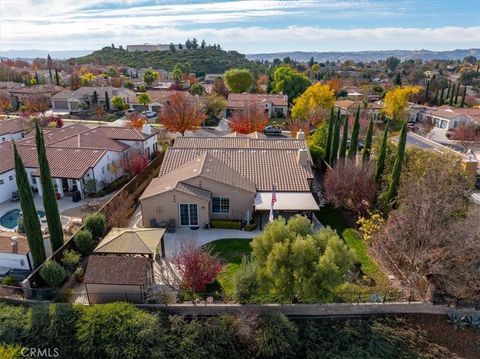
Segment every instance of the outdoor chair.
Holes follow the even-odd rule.
[[[150,222],[150,226],[153,228],[158,228],[158,224],[156,220],[157,219],[151,219]]]
[[[13,191],[15,192],[12,192],[11,196],[11,200],[13,201],[17,201],[19,200],[19,196],[18,191]]]
[[[174,233],[176,228],[176,224],[175,219],[169,219],[167,228],[167,232],[170,233]]]

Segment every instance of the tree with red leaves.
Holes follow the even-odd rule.
[[[138,113],[133,113],[127,116],[127,123],[126,121],[125,127],[139,129],[141,129],[146,122],[145,118],[140,114]]]
[[[254,132],[262,132],[266,126],[268,122],[268,114],[261,107],[254,103],[245,103],[243,110],[234,111],[233,115],[231,116],[229,126],[231,130],[243,134],[248,134]]]
[[[181,246],[180,251],[174,256],[171,261],[176,267],[180,275],[181,281],[181,288],[190,293],[200,293],[205,291],[207,285],[213,282],[224,267],[223,263],[213,256],[205,249],[192,243],[186,243]]]
[[[297,137],[298,132],[303,132],[306,138],[307,137],[308,137],[310,133],[310,122],[307,120],[293,119],[289,121],[288,125],[288,129],[290,130],[292,139]]]
[[[341,207],[353,212],[358,215],[365,214],[374,202],[376,193],[376,185],[374,179],[372,167],[365,165],[366,166],[357,165],[356,160],[350,159],[351,160],[341,161],[332,169],[327,172],[325,179],[325,199],[336,207]]]
[[[7,96],[1,95],[0,96],[0,114],[5,114],[7,117],[8,120],[10,112],[12,112],[13,108],[13,107],[10,100]]]
[[[459,144],[466,150],[468,149],[469,145],[480,142],[480,126],[473,124],[461,124],[459,127],[455,128],[453,132],[450,135],[450,139],[454,141]]]
[[[188,94],[181,92],[177,92],[172,95],[167,103],[163,107],[159,114],[159,123],[163,125],[169,132],[180,132],[183,137],[187,130],[193,131],[197,130],[206,117],[202,109],[199,105],[197,101]]]
[[[25,98],[23,101],[23,108],[25,113],[32,114],[40,113],[43,114],[50,108],[50,106],[47,99],[43,96],[32,96]]]
[[[47,116],[41,119],[41,125],[42,127],[57,128],[62,128],[63,126],[63,121],[60,115],[53,115],[51,116]]]
[[[130,153],[128,157],[122,159],[122,164],[123,169],[129,176],[134,176],[140,173],[147,167],[148,163],[148,158],[147,154],[143,151],[137,151]]]

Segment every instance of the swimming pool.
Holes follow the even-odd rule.
[[[7,212],[0,218],[0,226],[2,226],[9,229],[15,229],[17,226],[18,222],[18,218],[19,218],[21,214],[21,210],[18,209]],[[41,223],[46,223],[45,213],[46,212],[38,210],[37,213],[40,219]]]

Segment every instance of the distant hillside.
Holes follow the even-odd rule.
[[[284,52],[276,53],[254,54],[246,54],[247,58],[251,60],[265,60],[272,61],[276,58],[282,59],[286,57],[289,57],[297,61],[307,62],[313,57],[315,61],[320,62],[340,60],[342,62],[347,60],[351,60],[357,62],[365,62],[382,60],[394,55],[402,60],[416,59],[427,60],[451,60],[462,59],[470,55],[480,58],[480,49],[457,49],[450,51],[409,50],[371,51],[347,52]]]
[[[142,52],[128,52],[123,49],[105,47],[86,56],[68,59],[68,63],[87,64],[92,63],[108,65],[120,65],[138,68],[146,68],[151,67],[155,69],[164,69],[168,71],[172,70],[176,63],[190,63],[193,72],[214,73],[222,73],[231,68],[236,67],[248,68],[254,71],[264,71],[263,65],[257,62],[249,60],[244,55],[234,51],[227,51],[214,49],[210,47],[203,49],[191,49],[179,50],[174,53],[170,51]]]

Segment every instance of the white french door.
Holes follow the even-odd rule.
[[[180,225],[183,226],[198,226],[198,209],[197,204],[180,204],[179,206],[180,218]]]

